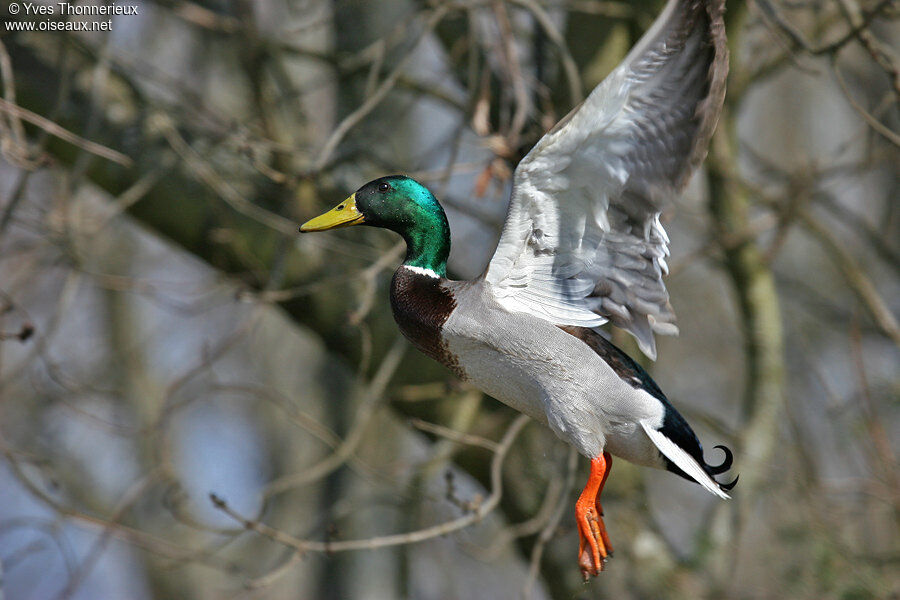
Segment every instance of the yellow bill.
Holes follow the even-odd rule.
[[[321,231],[360,224],[364,222],[364,215],[356,208],[355,193],[342,202],[333,209],[304,223],[300,228],[300,232],[310,232]]]

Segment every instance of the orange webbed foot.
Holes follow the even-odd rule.
[[[605,541],[606,536],[605,527],[601,517],[594,506],[576,507],[576,518],[580,536],[579,551],[579,566],[586,582],[590,576],[596,576],[603,570],[604,564],[610,554]]]
[[[590,475],[586,485],[576,504],[576,521],[579,532],[579,566],[586,582],[590,576],[596,576],[603,570],[605,561],[612,555],[612,549],[602,516],[603,512],[599,497],[609,472],[612,460],[609,454],[605,452],[592,460]]]

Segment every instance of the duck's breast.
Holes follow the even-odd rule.
[[[391,282],[390,299],[394,318],[403,335],[420,351],[448,367],[462,377],[457,358],[448,348],[442,333],[444,327],[450,316],[457,308],[456,297],[447,280],[421,273],[402,265],[394,274]]]

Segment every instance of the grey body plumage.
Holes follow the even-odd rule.
[[[714,479],[702,456],[702,448],[687,423],[668,402],[653,380],[623,352],[590,329],[560,327],[527,313],[508,311],[494,299],[489,284],[484,279],[462,282],[434,277],[401,266],[394,278],[403,280],[407,289],[420,288],[418,292],[408,292],[410,298],[420,298],[438,287],[441,296],[453,299],[441,306],[452,307],[449,314],[437,310],[420,313],[420,319],[434,319],[426,329],[439,329],[442,342],[436,352],[431,345],[427,353],[491,396],[545,424],[561,438],[587,457],[594,457],[605,451],[640,465],[671,470],[717,493],[723,489]],[[646,428],[661,432],[684,452],[684,456],[667,457],[648,434]],[[407,309],[391,297],[396,319],[400,324],[408,318]],[[695,461],[704,476],[688,475],[682,463],[687,460]],[[679,426],[679,431],[672,430],[673,422]]]

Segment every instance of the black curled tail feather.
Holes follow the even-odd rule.
[[[684,419],[661,393],[659,397],[665,408],[663,424],[659,431],[694,459],[721,490],[726,492],[732,489],[737,483],[737,478],[728,483],[721,483],[715,478],[730,469],[733,463],[733,453],[729,448],[723,445],[717,445],[716,449],[721,449],[725,455],[723,461],[717,465],[711,465],[704,460],[702,445],[696,435]],[[664,455],[667,470],[689,480],[694,480]]]
[[[714,449],[720,449],[725,453],[725,457],[722,463],[715,466],[706,464],[706,472],[712,476],[721,474],[729,470],[733,463],[733,453],[727,446],[721,445],[715,445]]]
[[[740,476],[736,476],[735,479],[728,483],[722,483],[715,479],[715,476],[725,473],[732,467],[733,461],[733,453],[726,445],[715,445],[714,449],[721,449],[725,455],[723,461],[718,465],[711,465],[705,462],[701,463],[704,469],[707,473],[719,486],[722,490],[729,491],[734,488]]]

